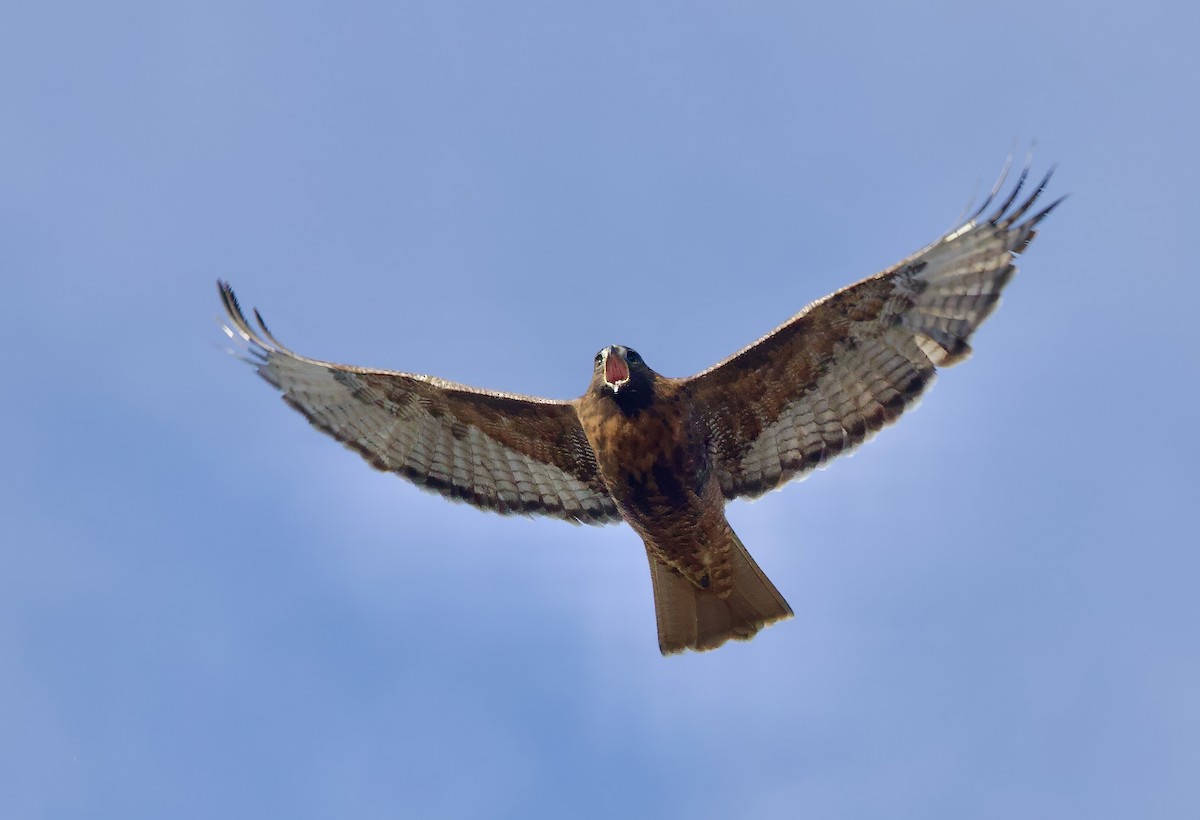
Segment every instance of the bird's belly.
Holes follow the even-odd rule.
[[[714,480],[705,443],[679,419],[675,422],[670,414],[659,416],[644,414],[635,424],[626,419],[610,419],[596,430],[598,463],[603,477],[624,518],[642,538],[648,548],[665,562],[684,571],[686,575],[700,577],[700,556],[707,553],[709,544],[720,542],[727,527],[724,516],[724,500]]]
[[[640,536],[652,557],[677,570],[699,587],[706,589],[713,585],[716,592],[722,592],[729,573],[720,571],[726,565],[730,530],[724,515],[724,500],[714,484],[701,488],[701,492],[685,492],[682,501],[656,488],[652,477],[644,490],[639,487],[624,500],[618,499],[618,505],[625,519]]]
[[[601,473],[612,495],[622,510],[641,515],[661,516],[671,511],[682,512],[699,504],[709,477],[708,455],[702,441],[690,434],[682,420],[674,414],[645,412],[633,420],[616,415],[605,419],[589,433]]]
[[[699,588],[712,588],[716,595],[726,591],[729,582],[728,555],[731,533],[724,515],[724,499],[712,469],[703,426],[693,420],[683,399],[664,399],[633,415],[626,415],[606,400],[586,405],[580,419],[597,460],[598,468],[623,518],[641,537],[651,558],[678,571]]]

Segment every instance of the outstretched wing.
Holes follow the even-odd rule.
[[[981,218],[1004,183],[1004,174],[984,204],[966,223],[894,267],[815,302],[774,331],[723,362],[688,380],[697,408],[709,426],[715,468],[726,498],[759,496],[853,448],[896,419],[931,384],[937,367],[953,365],[970,354],[968,339],[998,304],[1000,292],[1015,272],[1014,259],[1034,237],[1036,226],[1062,199],[1025,218],[1051,177],[1048,173],[1031,195],[1013,207],[1029,171],[1026,165],[1012,192],[989,217]]]
[[[284,400],[320,429],[362,455],[373,467],[402,475],[422,487],[496,512],[551,516],[578,523],[601,524],[620,520],[620,515],[601,478],[592,451],[570,403],[484,391],[430,377],[347,366],[301,357],[277,342],[255,310],[258,332],[247,322],[228,283],[217,282],[229,322],[224,328],[229,337],[243,341],[260,376],[283,393]]]

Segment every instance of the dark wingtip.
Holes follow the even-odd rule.
[[[218,278],[217,283],[219,293],[229,319],[248,342],[263,347],[272,347],[284,351],[288,350],[271,333],[257,308],[252,309],[252,313],[261,332],[256,332],[246,317],[232,288],[227,281]]]
[[[240,327],[244,325],[244,318],[236,296],[230,284],[226,280],[217,279],[217,286],[219,295],[229,320]]]
[[[1009,228],[1018,222],[1031,208],[1046,189],[1057,168],[1056,162],[1050,168],[1038,184],[1030,196],[1025,199],[1018,208],[1006,217],[999,225],[1004,228]],[[1029,219],[1026,224],[1035,225],[1046,216],[1059,204],[1065,199],[1065,195],[1060,197]]]
[[[217,279],[218,291],[224,307],[232,319],[236,319],[242,315],[241,309],[236,296],[230,284],[226,280]]]
[[[1071,194],[1063,194],[1041,210],[1030,219],[1031,222],[1036,224],[1051,213],[1060,204],[1069,198]]]
[[[988,221],[994,225],[998,224],[1008,210],[1017,199],[1027,180],[1030,168],[1028,159],[1020,173],[1013,189],[1001,205],[998,206]],[[1035,192],[1034,197],[1038,194]]]
[[[991,205],[999,194],[1008,178],[1013,162],[1013,155],[1011,151],[1006,160],[1003,168],[998,178],[992,187],[988,195],[974,212],[968,218],[967,222],[975,222]]]
[[[995,205],[1006,182],[1013,164],[1013,153],[1009,154],[999,178],[988,196],[968,220],[966,224],[976,223],[990,209],[992,214],[985,220],[997,228],[1009,229],[1026,215],[1045,190],[1058,168],[1058,164],[1054,163],[1029,195],[1022,200],[1019,199],[1023,190],[1027,190],[1026,185],[1033,161],[1035,142],[1031,146],[1016,182],[1012,189],[999,205]],[[1027,220],[1028,224],[1033,225],[1045,217],[1067,197],[1062,196]]]
[[[278,348],[286,351],[286,347],[279,342],[273,335],[267,326],[260,312],[256,307],[253,311],[255,319],[265,338]]]

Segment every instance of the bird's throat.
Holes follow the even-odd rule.
[[[629,369],[627,364],[622,357],[614,352],[607,356],[605,362],[605,380],[616,392],[629,381],[630,375]]]

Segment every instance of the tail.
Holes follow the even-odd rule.
[[[725,595],[698,586],[648,552],[655,603],[660,651],[666,655],[690,649],[701,651],[713,649],[731,639],[748,640],[765,626],[793,615],[791,608],[751,557],[736,534],[729,530],[732,540],[729,551],[732,589]]]

